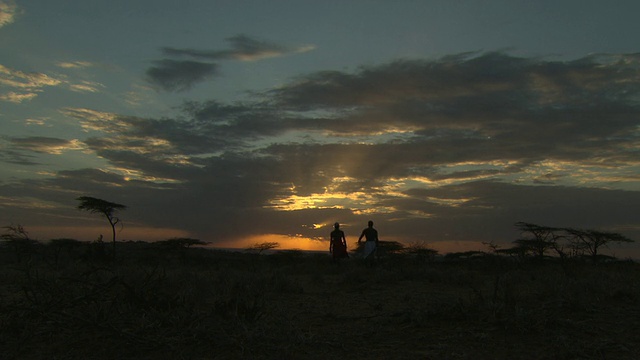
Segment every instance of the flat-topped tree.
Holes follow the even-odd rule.
[[[584,230],[569,228],[564,230],[572,236],[571,240],[575,248],[581,250],[586,250],[595,264],[598,260],[599,250],[602,246],[607,247],[609,243],[620,243],[624,242],[629,243],[635,241],[617,233],[594,230]]]
[[[518,239],[513,242],[517,244],[517,249],[525,253],[529,252],[541,259],[544,258],[545,254],[548,250],[553,249],[562,257],[564,254],[558,242],[564,237],[560,234],[564,229],[546,226],[542,226],[530,223],[522,222],[518,222],[514,225],[524,233],[528,233],[534,237],[530,238],[526,238]]]
[[[107,219],[112,229],[113,253],[113,257],[115,260],[116,248],[116,232],[115,225],[120,222],[119,218],[114,215],[117,210],[125,210],[127,206],[88,196],[83,196],[76,199],[81,203],[76,207],[80,210],[85,210],[91,213],[98,213],[104,215]]]
[[[278,247],[281,245],[277,242],[263,242],[261,243],[256,243],[252,245],[247,248],[248,251],[255,251],[259,254],[260,254],[264,251],[270,250]]]

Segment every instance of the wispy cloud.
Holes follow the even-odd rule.
[[[186,103],[182,120],[137,118],[100,113],[87,109],[67,109],[66,113],[79,119],[83,127],[121,135],[107,141],[92,139],[91,146],[97,151],[110,151],[105,157],[114,156],[115,141],[119,150],[140,153],[139,139],[147,137],[170,147],[172,155],[200,156],[221,151],[240,151],[256,154],[304,169],[299,178],[290,178],[287,182],[301,184],[296,188],[309,194],[323,192],[331,176],[314,177],[315,182],[308,182],[304,172],[315,173],[314,163],[326,167],[324,173],[369,180],[353,183],[349,191],[363,190],[392,178],[424,177],[441,182],[448,179],[459,182],[483,179],[516,178],[514,174],[537,183],[568,181],[568,170],[548,169],[548,173],[525,172],[543,161],[588,165],[615,163],[618,168],[637,166],[638,160],[634,147],[638,140],[637,121],[638,108],[633,99],[640,91],[640,81],[626,75],[638,60],[634,55],[624,56],[625,62],[590,58],[569,62],[555,62],[520,58],[498,53],[457,55],[435,60],[405,60],[362,69],[354,73],[326,72],[311,74],[264,94],[270,101],[239,104],[223,104],[215,101]],[[167,149],[150,146],[148,154],[166,153]],[[546,98],[549,87],[558,94],[553,100]],[[191,164],[206,164],[203,158],[193,160]]]
[[[38,96],[38,93],[43,91],[43,88],[50,86],[57,86],[61,84],[62,80],[57,79],[46,74],[34,72],[28,73],[13,69],[0,65],[0,87],[12,89],[5,93],[0,93],[0,100],[6,101],[14,103],[19,103],[30,100]]]
[[[24,120],[25,125],[30,126],[45,126],[50,127],[54,125],[48,124],[50,118],[44,118],[29,118]]]
[[[14,22],[16,16],[21,12],[13,0],[0,0],[0,28]]]
[[[2,85],[14,88],[29,90],[38,90],[46,86],[56,86],[62,83],[62,81],[43,73],[32,72],[28,73],[8,68],[0,64],[0,85]]]
[[[637,151],[640,81],[636,75],[639,55],[596,56],[565,62],[523,58],[501,53],[480,53],[450,56],[431,60],[407,59],[345,72],[321,72],[303,75],[276,89],[265,91],[254,101],[223,103],[214,100],[185,102],[179,115],[160,119],[129,116],[83,108],[65,108],[62,113],[77,120],[78,126],[90,133],[82,144],[110,165],[102,170],[67,170],[40,183],[29,182],[9,190],[27,195],[37,187],[112,194],[114,186],[125,200],[149,209],[162,209],[171,204],[172,212],[149,210],[138,219],[148,224],[186,228],[204,236],[212,232],[221,237],[252,236],[252,228],[237,222],[243,218],[264,232],[319,237],[321,230],[299,224],[318,224],[341,218],[347,224],[362,220],[363,215],[386,221],[384,230],[406,240],[492,240],[505,235],[505,231],[480,229],[509,229],[512,222],[524,220],[559,226],[622,227],[636,223],[633,207],[638,204],[640,159]],[[68,145],[63,140],[28,138],[11,142],[13,152],[51,152]],[[192,214],[207,213],[206,220]],[[0,195],[10,189],[0,186]]]
[[[188,57],[205,61],[164,59],[153,61],[154,65],[147,70],[146,75],[147,81],[166,91],[180,92],[188,90],[195,84],[206,80],[218,74],[219,64],[212,61],[228,60],[253,61],[267,58],[285,56],[290,54],[306,52],[314,49],[314,46],[308,45],[296,47],[291,47],[282,45],[264,40],[259,40],[242,34],[225,39],[230,45],[230,49],[216,50],[209,50],[166,47],[162,48],[163,54],[169,57]]]
[[[97,82],[83,80],[78,83],[69,84],[69,89],[76,92],[80,92],[87,93],[87,92],[94,93],[99,92],[102,88],[106,87],[102,84]]]
[[[309,45],[294,47],[290,47],[271,42],[264,40],[260,40],[241,34],[225,39],[230,45],[230,49],[220,50],[210,50],[190,49],[166,47],[162,49],[165,55],[174,56],[185,56],[213,60],[222,60],[229,59],[245,61],[253,61],[266,58],[284,56],[289,54],[306,52],[314,49],[316,47]]]
[[[157,86],[166,91],[175,91],[177,92],[189,90],[195,84],[203,81],[215,75],[217,68],[216,64],[205,63],[196,61],[184,61],[166,59],[162,60],[154,61],[154,66],[150,67],[146,72],[147,80],[152,84]]]
[[[93,66],[94,65],[90,62],[84,61],[73,61],[69,62],[58,62],[56,65],[59,67],[67,69],[74,69],[85,68]]]
[[[127,122],[121,120],[122,117],[114,113],[104,112],[83,108],[64,108],[59,111],[65,115],[78,120],[80,125],[84,131],[97,131],[109,134],[126,131],[129,125]]]
[[[15,103],[20,103],[34,99],[36,97],[48,87],[62,87],[75,92],[98,92],[104,85],[91,81],[85,81],[75,82],[67,80],[67,77],[63,75],[56,75],[54,76],[39,72],[26,72],[6,67],[0,64],[0,87],[12,89],[5,93],[0,93],[0,100]]]
[[[7,92],[9,93],[0,94],[0,100],[19,104],[25,101],[28,101],[38,96],[38,94],[36,93],[25,93]]]
[[[34,152],[57,155],[69,150],[79,150],[84,148],[83,144],[77,139],[70,140],[48,137],[25,137],[23,138],[11,138],[10,141],[11,145],[16,149],[33,151]]]

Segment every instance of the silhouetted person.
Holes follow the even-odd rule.
[[[366,239],[364,250],[364,257],[365,259],[374,257],[377,249],[379,240],[378,238],[378,234],[377,230],[373,228],[373,221],[370,220],[368,223],[368,227],[363,230],[357,242],[360,243],[363,237]]]
[[[334,225],[334,229],[330,235],[330,252],[333,256],[333,261],[338,261],[342,258],[348,257],[346,239],[344,232],[339,228],[340,224],[336,222]]]

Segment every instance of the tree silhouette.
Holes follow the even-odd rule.
[[[19,262],[20,262],[25,254],[30,259],[35,246],[37,243],[37,241],[33,240],[29,237],[28,233],[21,224],[13,225],[4,226],[5,232],[4,234],[0,235],[0,240],[6,243],[13,248],[14,251]]]
[[[607,247],[609,243],[633,242],[635,241],[617,233],[594,230],[584,230],[571,228],[542,226],[524,222],[519,222],[514,225],[523,232],[533,236],[529,238],[520,239],[513,241],[518,245],[510,249],[499,250],[498,253],[519,254],[523,255],[530,253],[539,258],[543,258],[546,252],[551,249],[555,250],[562,260],[568,256],[564,248],[566,243],[573,250],[573,254],[588,253],[595,264],[600,256],[599,251],[602,247]]]
[[[546,252],[551,249],[555,250],[564,259],[564,252],[558,241],[564,238],[564,236],[560,234],[566,229],[546,226],[542,226],[530,223],[522,222],[518,222],[514,225],[522,232],[531,234],[534,238],[524,238],[513,241],[516,243],[519,250],[525,253],[531,253],[540,259],[544,258]]]
[[[597,262],[599,254],[599,249],[603,246],[607,247],[609,243],[632,242],[635,241],[620,234],[595,230],[584,230],[567,228],[566,230],[572,237],[572,241],[576,249],[585,250],[589,253],[594,263]]]
[[[87,211],[91,213],[98,213],[104,215],[107,219],[112,229],[113,255],[114,261],[116,254],[116,232],[115,225],[120,222],[119,218],[115,217],[114,213],[119,210],[124,210],[128,207],[124,205],[115,203],[100,199],[87,196],[83,196],[76,199],[81,202],[77,209]]]
[[[199,239],[187,238],[173,238],[166,240],[159,242],[159,243],[164,245],[169,248],[180,249],[188,248],[194,245],[204,245],[207,243]]]
[[[255,251],[259,254],[260,254],[264,251],[273,249],[278,247],[281,245],[277,242],[263,242],[261,243],[256,243],[252,245],[247,248],[248,251]]]

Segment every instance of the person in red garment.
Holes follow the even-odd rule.
[[[340,225],[336,222],[334,225],[334,229],[330,235],[330,247],[329,251],[333,256],[333,260],[337,262],[342,258],[348,257],[347,248],[346,238],[344,232],[340,229]]]

